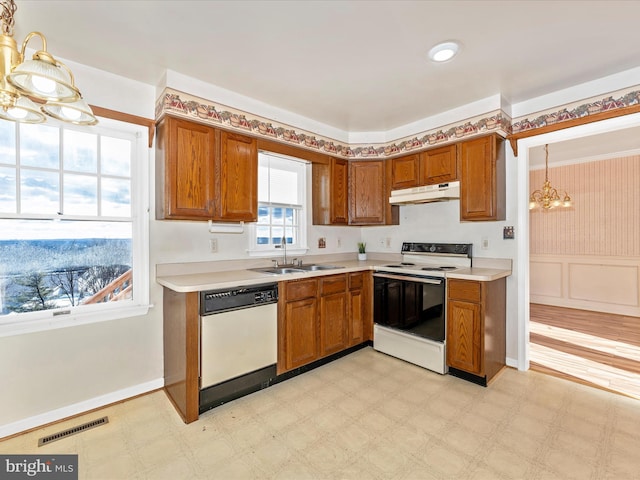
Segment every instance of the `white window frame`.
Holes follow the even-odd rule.
[[[309,201],[308,182],[310,175],[310,163],[301,159],[281,154],[265,151],[260,153],[266,155],[304,164],[304,173],[303,178],[299,178],[298,188],[300,189],[302,198],[302,207],[299,212],[298,217],[298,235],[299,241],[297,245],[287,246],[286,252],[288,258],[292,258],[297,255],[304,255],[309,249],[307,245],[307,221],[308,211],[310,207]],[[249,235],[248,240],[249,244],[247,252],[252,257],[281,257],[284,253],[282,249],[273,244],[263,245],[257,245],[257,230],[258,224],[255,222],[250,224],[248,229]],[[286,208],[291,206],[278,204],[269,204],[272,206]]]
[[[132,317],[148,314],[149,308],[149,222],[150,157],[151,151],[147,145],[148,131],[147,127],[109,119],[101,118],[98,126],[88,127],[71,126],[50,120],[52,126],[119,137],[134,138],[131,165],[131,209],[132,237],[132,266],[134,282],[132,300],[124,302],[110,302],[88,305],[83,305],[9,315],[0,318],[0,337],[4,337]],[[54,215],[13,215],[0,213],[2,219],[54,219]],[[84,220],[104,221],[115,220],[109,217],[91,217]],[[56,215],[57,219],[64,218],[82,220],[81,216],[63,216]]]

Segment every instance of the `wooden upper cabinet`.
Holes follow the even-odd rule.
[[[167,116],[158,124],[156,163],[156,211],[158,219],[210,219],[214,212],[214,183],[215,128]]]
[[[224,131],[220,131],[220,153],[216,167],[217,176],[216,191],[216,218],[221,220],[238,221],[256,221],[258,201],[257,196],[258,170],[258,154],[256,140],[253,138]]]
[[[349,224],[385,224],[385,206],[388,201],[385,195],[385,166],[382,160],[376,161],[353,161],[349,162]]]
[[[332,158],[331,169],[331,224],[348,224],[348,161],[341,159]]]
[[[461,177],[460,220],[486,221],[505,220],[505,173],[504,140],[496,135],[490,135],[462,142],[460,146]]]
[[[421,154],[420,175],[420,185],[429,185],[449,182],[458,180],[457,144],[453,144],[444,147],[428,150]]]
[[[258,152],[255,139],[185,120],[167,116],[157,126],[158,135],[156,157],[156,210],[158,219],[233,221],[257,221]]]
[[[418,186],[420,181],[420,153],[396,158],[391,160],[392,167],[391,186],[391,190],[409,188]]]
[[[348,225],[348,160],[332,158],[326,163],[314,163],[312,167],[312,190],[313,224],[318,225]]]

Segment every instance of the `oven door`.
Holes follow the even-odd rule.
[[[439,278],[376,272],[374,276],[374,323],[386,327],[399,330],[438,342],[445,342],[445,278]]]

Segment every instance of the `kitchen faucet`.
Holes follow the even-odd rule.
[[[282,266],[285,267],[289,267],[297,265],[299,266],[302,265],[302,260],[298,260],[294,258],[291,263],[287,263],[287,251],[286,253],[287,243],[286,238],[283,236],[279,245],[275,245],[275,248],[280,248],[283,250],[283,254],[282,263],[279,262],[278,259],[272,259],[276,267]]]
[[[283,250],[283,265],[287,265],[286,245],[286,239],[284,235],[283,235],[281,239],[281,247]]]

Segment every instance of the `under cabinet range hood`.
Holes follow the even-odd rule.
[[[391,191],[391,195],[389,198],[389,203],[394,205],[415,204],[443,201],[460,198],[460,181],[445,183],[433,185],[423,186]]]

